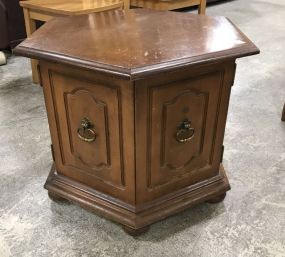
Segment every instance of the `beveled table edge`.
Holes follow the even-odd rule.
[[[20,45],[16,47],[13,51],[14,54],[23,56],[34,59],[41,59],[52,62],[66,64],[76,67],[91,70],[97,71],[109,74],[116,75],[125,79],[134,80],[146,77],[154,73],[167,71],[199,64],[203,64],[207,63],[224,61],[228,59],[234,59],[257,54],[261,51],[250,41],[246,43],[247,44],[236,48],[190,57],[169,61],[151,65],[134,68],[126,68],[118,66],[105,64],[101,63],[95,61],[87,60],[53,52],[45,51],[32,48],[28,48]]]

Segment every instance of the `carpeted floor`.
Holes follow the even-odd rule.
[[[235,86],[233,86],[225,139],[224,165],[228,172],[232,188],[224,202],[216,205],[202,204],[156,224],[145,234],[138,238],[133,238],[123,232],[120,226],[82,209],[78,206],[51,202],[43,188],[51,163],[49,132],[41,87],[31,84],[31,73],[28,59],[17,57],[9,58],[7,66],[0,66],[0,257],[131,257],[280,257],[285,256],[285,124],[280,121],[281,112],[285,99],[285,2],[281,0],[236,0],[210,6],[207,10],[208,15],[223,15],[228,17],[242,29],[262,50],[260,55],[242,59],[238,61]]]

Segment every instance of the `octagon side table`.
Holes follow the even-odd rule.
[[[108,21],[98,14],[83,15],[71,18],[62,17],[51,20],[15,49],[14,53],[39,60],[40,74],[44,92],[52,143],[54,163],[45,185],[51,198],[59,200],[60,198],[79,203],[82,206],[122,224],[128,233],[135,234],[143,232],[151,224],[201,202],[217,202],[223,200],[230,186],[222,164],[223,141],[231,89],[234,82],[235,62],[237,58],[259,53],[259,49],[225,17],[210,17],[191,14],[159,11],[143,9],[135,9],[127,12],[120,10],[108,12]]]

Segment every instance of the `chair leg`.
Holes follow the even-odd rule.
[[[282,114],[281,120],[284,121],[285,121],[285,105],[284,103]]]
[[[206,0],[200,0],[200,4],[198,9],[198,13],[202,15],[204,15],[206,11]]]
[[[123,3],[123,9],[126,10],[130,9],[130,0],[123,0],[124,5]]]
[[[36,31],[36,21],[30,17],[30,13],[29,9],[25,8],[23,9],[25,22],[26,32],[28,37],[32,35],[32,33]],[[34,83],[39,83],[39,77],[37,68],[38,62],[37,60],[31,59],[32,78],[32,79]]]

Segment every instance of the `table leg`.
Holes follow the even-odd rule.
[[[206,11],[206,0],[200,0],[200,4],[198,9],[198,13],[204,15]]]
[[[221,202],[225,199],[226,195],[226,193],[223,193],[223,194],[216,196],[212,198],[207,201],[209,203],[217,203]]]
[[[285,105],[284,103],[282,114],[281,120],[284,121],[285,121]]]
[[[149,226],[143,227],[144,228],[135,229],[125,226],[123,226],[124,231],[128,234],[135,237],[138,236],[139,236],[144,233],[148,231],[149,230]]]
[[[30,18],[30,16],[29,9],[25,8],[23,8],[24,14],[25,24],[27,36],[28,38],[36,29],[36,21]],[[37,60],[31,59],[32,77],[33,82],[35,83],[39,83],[39,77],[37,68],[38,62]]]
[[[130,0],[123,0],[124,6],[123,4],[123,9],[126,10],[130,9]]]

